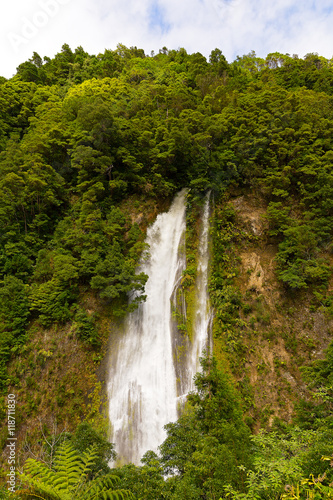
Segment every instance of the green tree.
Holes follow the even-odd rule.
[[[332,435],[327,442],[328,436],[320,431],[301,429],[295,426],[290,426],[282,432],[261,432],[257,435],[251,436],[253,460],[252,469],[246,471],[246,477],[247,493],[241,493],[229,485],[224,487],[228,497],[237,500],[245,499],[272,500],[279,500],[283,498],[303,499],[308,498],[319,499],[332,497],[320,496],[320,492],[332,492],[328,486],[332,479],[332,472],[322,458],[323,454],[332,448]],[[310,491],[318,491],[318,496],[311,496]],[[302,491],[301,496],[296,496],[296,491]],[[312,476],[312,480],[305,479]]]
[[[213,68],[214,72],[216,72],[218,76],[222,76],[225,71],[227,71],[227,70],[229,66],[227,61],[225,57],[220,49],[217,48],[213,50],[212,51],[209,57],[209,61]]]
[[[128,489],[133,492],[135,498],[139,498],[142,500],[169,499],[168,486],[163,476],[163,470],[160,461],[155,453],[149,450],[140,461],[144,464],[141,466],[135,466],[132,464],[125,465],[114,470],[114,473],[118,475],[120,479],[120,484],[123,488]]]
[[[124,299],[128,293],[135,290],[139,293],[131,303],[129,307],[133,308],[138,302],[146,298],[142,294],[144,290],[144,286],[148,278],[144,273],[136,274],[135,269],[136,265],[134,261],[125,259],[121,251],[119,243],[115,242],[112,246],[107,254],[105,259],[96,266],[95,275],[91,280],[91,287],[100,291],[100,297],[110,300],[120,298]]]
[[[250,433],[243,421],[239,398],[228,375],[222,370],[218,369],[217,362],[214,357],[201,358],[202,371],[195,376],[196,391],[188,396],[191,408],[183,414],[177,422],[166,425],[167,437],[164,443],[160,446],[161,460],[166,473],[175,475],[170,480],[170,487],[174,490],[175,498],[180,498],[184,491],[193,492],[183,498],[216,498],[224,493],[224,485],[229,483],[241,489],[245,490],[245,480],[244,467],[249,466],[251,461],[249,453],[250,447]]]
[[[82,422],[77,427],[71,438],[71,444],[80,454],[86,451],[89,447],[94,446],[96,453],[96,457],[90,474],[94,475],[97,474],[102,475],[110,473],[109,462],[117,457],[114,449],[114,445],[108,441],[103,432],[92,427],[92,425],[87,422]]]

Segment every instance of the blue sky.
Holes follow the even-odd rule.
[[[98,54],[106,48],[114,50],[119,42],[127,46],[135,45],[149,54],[165,46],[170,49],[185,48],[189,53],[200,52],[208,58],[212,49],[220,48],[229,62],[253,50],[261,57],[275,51],[303,56],[311,51],[330,59],[333,55],[333,0],[242,0],[125,0],[48,0],[12,0],[3,5],[0,23],[1,44],[0,63],[0,75],[11,77],[20,63],[26,61],[35,50],[42,56],[52,56],[61,50],[62,43],[68,43],[73,49],[81,45],[87,52]]]
[[[149,7],[148,14],[149,12],[149,23],[148,28],[149,32],[153,32],[153,34],[156,30],[159,36],[164,36],[172,29],[172,25],[168,22],[166,18],[164,9],[162,5],[157,1],[152,1]]]

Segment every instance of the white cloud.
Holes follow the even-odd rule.
[[[1,43],[0,74],[9,77],[14,74],[17,66],[32,56],[33,51],[49,57],[60,51],[63,44],[68,43],[73,49],[80,45],[90,53],[103,52],[105,48],[115,49],[118,43],[143,48],[149,55],[151,50],[157,51],[165,45],[170,49],[183,47],[189,52],[200,52],[207,57],[214,48],[219,47],[230,62],[238,55],[243,55],[254,49],[259,56],[264,57],[270,52],[297,53],[302,57],[309,52],[316,52],[330,59],[333,54],[333,10],[331,0],[323,0],[316,2],[309,0],[276,0],[272,3],[265,0],[147,0],[76,0],[15,0],[3,5],[0,23]]]

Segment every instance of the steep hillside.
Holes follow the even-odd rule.
[[[89,444],[97,443],[101,470],[107,474],[107,462],[115,453],[107,442],[108,421],[105,417],[105,372],[113,336],[127,313],[143,300],[147,275],[136,272],[148,225],[168,206],[177,191],[188,187],[186,247],[187,266],[182,279],[182,292],[187,301],[187,315],[180,328],[190,337],[194,313],[199,213],[208,191],[212,199],[210,294],[214,315],[214,356],[202,359],[203,372],[196,377],[196,389],[179,421],[169,425],[159,458],[149,452],[142,467],[117,468],[122,487],[133,490],[137,498],[203,499],[226,498],[288,499],[300,484],[304,499],[316,484],[322,499],[333,478],[328,463],[333,444],[332,421],[333,345],[331,341],[333,315],[332,272],[333,188],[333,150],[332,61],[311,53],[303,58],[275,53],[262,60],[252,52],[228,64],[220,49],[213,49],[208,62],[200,53],[164,49],[149,58],[140,48],[120,46],[95,56],[65,44],[55,57],[42,59],[37,53],[19,66],[13,79],[0,79],[0,363],[2,481],[6,479],[8,460],[8,395],[15,395],[15,436],[17,440],[15,466],[19,471],[28,456],[42,459],[50,466],[65,437],[81,453]],[[137,300],[129,304],[127,295],[136,290]],[[318,478],[314,484],[304,480],[312,474]]]
[[[302,399],[307,400],[311,399],[311,394],[304,380],[302,368],[317,359],[323,359],[325,350],[332,340],[333,318],[322,305],[314,299],[313,290],[288,290],[277,277],[277,266],[278,240],[270,235],[270,229],[267,213],[267,204],[263,198],[254,191],[245,190],[243,195],[232,195],[226,203],[234,209],[236,241],[232,250],[236,256],[234,284],[240,296],[237,314],[239,323],[232,334],[221,326],[222,335],[216,338],[216,348],[222,350],[226,355],[243,397],[243,402],[252,428],[257,432],[260,427],[268,428],[280,421],[291,423],[295,415],[295,408]],[[328,289],[332,287],[331,280]]]

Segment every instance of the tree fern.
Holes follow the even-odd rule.
[[[33,459],[28,459],[24,468],[24,473],[20,476],[23,483],[28,484],[28,489],[20,492],[23,498],[31,500],[38,498],[45,500],[76,500],[79,498],[83,500],[123,500],[132,499],[133,495],[129,491],[120,489],[115,491],[114,487],[119,480],[119,478],[111,473],[101,477],[89,478],[98,455],[94,446],[90,447],[80,456],[70,443],[65,442],[59,448],[56,454],[54,462],[54,470],[49,469],[46,465]]]

